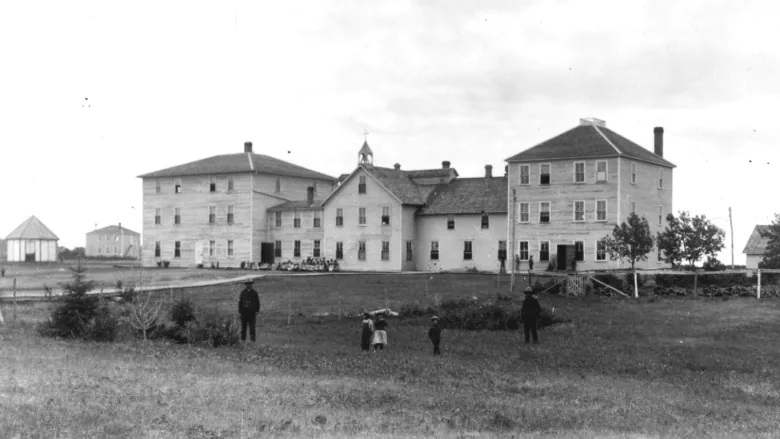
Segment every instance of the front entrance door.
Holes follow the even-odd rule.
[[[565,271],[567,268],[567,245],[557,245],[557,256],[556,261],[557,259],[556,269],[558,270]]]
[[[274,264],[274,243],[267,243],[263,242],[261,245],[261,263],[265,263]]]

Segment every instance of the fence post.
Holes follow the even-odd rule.
[[[634,280],[635,298],[638,298],[639,296],[638,292],[638,288],[637,273],[635,269],[633,275]]]
[[[758,269],[757,272],[757,298],[760,299],[761,297],[761,269]]]
[[[698,275],[694,270],[694,280],[693,293],[694,297],[698,297],[697,289],[698,283]]]

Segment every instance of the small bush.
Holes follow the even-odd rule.
[[[195,320],[194,308],[191,301],[185,298],[183,298],[175,301],[170,311],[170,318],[176,325],[183,328],[189,322]]]
[[[96,341],[109,342],[115,341],[119,327],[119,321],[116,314],[108,303],[104,302],[99,305],[97,309],[94,317],[87,326],[85,332],[85,338]]]
[[[131,303],[135,297],[136,293],[135,289],[132,287],[127,287],[119,289],[119,296],[122,303]]]
[[[624,281],[617,276],[608,272],[607,274],[599,274],[595,276],[595,280],[596,279],[612,287],[622,291],[624,286]],[[633,275],[631,278],[631,283],[633,286]]]
[[[58,337],[70,337],[77,338],[87,336],[88,329],[97,313],[99,298],[94,296],[83,295],[68,295],[60,305],[54,309],[50,318],[47,322],[43,323],[39,330],[40,335]]]
[[[412,303],[402,303],[398,312],[401,317],[417,317],[427,315],[431,315],[435,314],[435,309],[432,307],[423,305],[418,302]]]
[[[203,313],[199,319],[189,321],[184,327],[183,333],[187,341],[192,344],[201,343],[206,343],[212,347],[227,346],[235,345],[239,339],[238,329],[233,318],[220,315],[217,311]]]
[[[703,267],[704,271],[723,271],[727,268],[723,263],[716,258],[711,256],[708,256],[706,261],[703,263]]]

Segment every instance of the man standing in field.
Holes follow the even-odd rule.
[[[524,327],[525,342],[529,344],[532,335],[534,345],[538,344],[537,321],[541,313],[541,307],[537,299],[534,297],[532,288],[528,286],[525,291],[525,299],[522,306],[521,315],[523,321]]]
[[[433,355],[441,355],[439,347],[441,339],[441,328],[439,324],[439,319],[436,315],[431,318],[431,327],[429,328],[428,335],[433,345]]]
[[[244,281],[245,287],[240,294],[238,305],[238,310],[241,317],[241,342],[246,341],[247,326],[249,326],[250,340],[255,343],[256,337],[256,316],[260,309],[259,294],[252,288],[253,280],[249,280],[245,282]]]

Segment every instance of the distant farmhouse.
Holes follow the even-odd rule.
[[[655,128],[654,153],[606,128],[604,120],[582,119],[577,127],[508,158],[505,176],[493,176],[492,165],[486,165],[483,177],[461,178],[448,160],[439,169],[405,170],[397,162],[392,169],[374,165],[374,154],[366,141],[358,151],[356,168],[338,179],[253,151],[251,142],[246,143],[243,153],[216,156],[143,175],[143,265],[150,266],[165,261],[179,267],[211,266],[238,267],[247,262],[278,263],[289,260],[299,262],[311,257],[337,260],[341,269],[352,271],[497,271],[508,253],[507,271],[515,256],[524,271],[533,255],[536,269],[598,269],[619,266],[610,262],[602,239],[632,211],[648,219],[653,234],[661,230],[672,207],[673,164],[663,158],[663,128]],[[655,252],[640,267],[647,268],[666,267]]]
[[[253,153],[251,142],[245,142],[243,153],[220,155],[141,175],[143,182],[143,223],[142,264],[147,266],[155,265],[158,261],[169,261],[171,266],[182,267],[217,264],[223,267],[239,267],[242,262],[273,262],[275,249],[270,225],[267,220],[269,208],[292,201],[299,201],[328,194],[336,187],[336,178],[265,155]],[[304,256],[311,256],[310,249]]]
[[[57,261],[57,243],[59,238],[35,216],[31,216],[7,236],[5,240],[6,252],[6,258],[8,262],[53,262]]]
[[[756,225],[748,240],[743,252],[746,256],[746,269],[757,269],[759,264],[763,259],[769,241],[769,237],[763,237],[761,233],[767,233],[771,226],[769,225]]]
[[[140,234],[124,227],[120,223],[117,225],[113,225],[105,227],[86,233],[85,255],[89,257],[118,257],[138,259],[141,257],[141,251]]]
[[[674,165],[663,158],[663,127],[654,128],[654,152],[649,151],[606,127],[606,122],[598,119],[581,119],[578,126],[509,158],[509,195],[515,194],[514,209],[515,235],[517,240],[514,254],[518,255],[524,270],[531,255],[541,270],[552,264],[555,269],[606,269],[609,260],[603,237],[611,233],[615,225],[623,223],[631,212],[647,218],[653,235],[662,230],[666,223],[665,216],[672,211],[673,177]],[[648,260],[636,266],[643,268],[658,268],[667,266],[656,252],[648,256]]]

